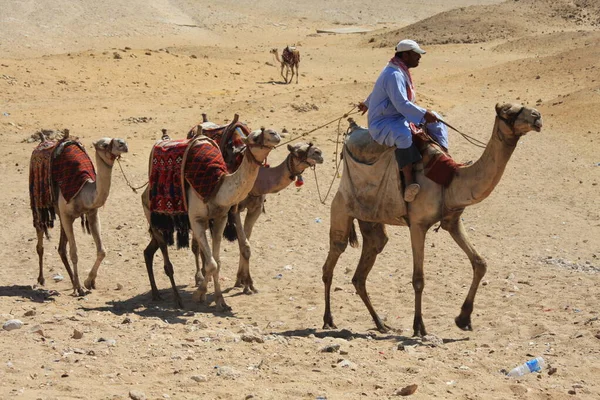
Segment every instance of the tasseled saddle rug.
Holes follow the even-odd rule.
[[[456,171],[461,165],[455,162],[443,148],[421,128],[410,123],[412,136],[414,142],[421,153],[424,170],[424,175],[431,180],[443,186],[448,186],[453,179]]]
[[[200,131],[204,135],[215,141],[219,146],[223,155],[229,173],[235,172],[239,167],[243,159],[243,155],[242,150],[245,146],[244,139],[249,135],[250,131],[249,127],[245,124],[241,122],[237,122],[233,126],[229,125],[209,127],[205,127],[201,124],[194,126],[187,134],[188,139],[192,138],[198,135]],[[233,130],[230,135],[228,129]]]
[[[186,186],[190,185],[204,201],[208,201],[217,191],[224,175],[228,173],[227,167],[219,148],[212,140],[204,136],[200,136],[192,139],[174,140],[168,139],[157,142],[154,146],[152,151],[149,176],[151,225],[160,231],[168,245],[174,244],[174,232],[177,231],[177,248],[188,247],[189,243],[189,221],[187,213]]]
[[[35,148],[31,156],[29,181],[30,201],[33,217],[33,224],[36,229],[42,229],[47,236],[49,228],[53,228],[55,217],[55,206],[58,199],[58,189],[67,202],[77,195],[85,183],[96,181],[96,172],[89,156],[80,142],[72,140],[64,141],[44,141]]]

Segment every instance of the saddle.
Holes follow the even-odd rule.
[[[245,138],[249,135],[250,131],[249,127],[244,123],[238,121],[237,113],[233,120],[230,124],[224,125],[217,125],[211,122],[205,122],[195,125],[188,133],[187,138],[191,139],[201,134],[211,139],[218,144],[222,154],[229,173],[235,172],[239,167],[243,159],[242,152],[245,146]]]
[[[422,161],[424,175],[431,180],[443,186],[447,186],[451,183],[456,171],[461,165],[455,162],[445,150],[432,138],[427,133],[425,129],[411,124],[411,129],[413,141],[419,150],[423,158]],[[388,152],[393,152],[395,148],[379,144],[373,140],[367,129],[355,124],[351,126],[351,131],[345,143],[346,151],[353,157],[355,161],[365,164],[370,165],[374,163]]]
[[[67,202],[77,195],[85,183],[96,181],[96,173],[92,162],[84,147],[79,141],[65,138],[59,141],[43,141],[33,150],[30,162],[29,187],[30,197],[30,205],[32,210],[34,227],[42,229],[47,236],[48,229],[53,227],[53,222],[55,218],[55,207],[59,190]]]

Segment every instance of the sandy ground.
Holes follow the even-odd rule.
[[[600,397],[600,274],[600,132],[597,121],[600,102],[600,36],[597,1],[494,0],[341,2],[237,1],[127,1],[1,1],[0,10],[0,73],[1,203],[0,294],[1,323],[14,318],[24,322],[22,329],[0,332],[0,398],[34,399],[318,399],[394,398],[405,385],[419,385],[412,398],[508,399],[596,399]],[[186,309],[176,310],[160,256],[155,256],[155,271],[164,301],[152,301],[142,252],[149,240],[139,197],[128,188],[120,170],[114,169],[111,195],[101,211],[103,237],[108,253],[97,278],[98,288],[82,298],[72,297],[69,280],[56,252],[58,230],[46,245],[46,288],[34,288],[38,267],[28,194],[28,161],[35,144],[26,141],[36,130],[68,128],[87,145],[102,136],[126,138],[131,151],[121,161],[128,178],[137,186],[147,181],[147,156],[162,127],[179,138],[207,112],[212,122],[223,123],[237,114],[254,129],[263,126],[289,131],[287,140],[340,117],[366,96],[398,39],[408,36],[420,39],[428,51],[414,73],[420,104],[440,111],[454,125],[483,141],[489,140],[497,101],[518,101],[541,110],[545,129],[522,138],[499,185],[487,200],[466,210],[463,219],[472,241],[488,262],[489,269],[475,301],[474,332],[462,332],[453,324],[471,280],[470,262],[445,231],[429,233],[426,244],[424,316],[428,331],[444,343],[412,338],[413,298],[410,245],[407,228],[389,227],[390,242],[378,259],[367,283],[374,306],[394,329],[390,334],[379,334],[350,281],[361,251],[349,248],[340,259],[334,276],[333,313],[339,330],[322,331],[323,293],[320,270],[327,255],[330,195],[323,204],[319,200],[333,179],[334,193],[340,180],[335,176],[336,123],[306,136],[325,151],[326,163],[305,175],[305,185],[271,195],[253,234],[251,268],[259,293],[248,297],[233,286],[238,257],[237,244],[226,243],[222,252],[222,286],[232,313],[218,313],[214,306],[193,303],[194,265],[190,251],[170,251]],[[283,85],[270,48],[296,44],[302,54],[300,84]],[[535,356],[543,356],[554,369],[513,380],[502,373]],[[93,240],[77,230],[80,270],[85,277],[96,255]],[[477,159],[482,152],[451,132],[451,151],[458,161]],[[355,35],[316,34],[317,28],[372,28],[370,33]],[[278,164],[287,155],[283,148],[271,153],[270,164]],[[340,344],[336,352],[321,352],[330,344]],[[55,282],[57,273],[68,279]]]

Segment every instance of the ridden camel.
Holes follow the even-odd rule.
[[[422,316],[422,294],[424,286],[424,275],[423,270],[425,237],[428,229],[437,222],[441,220],[441,227],[448,231],[460,248],[467,254],[473,269],[473,279],[459,316],[455,318],[456,325],[463,330],[472,330],[471,319],[474,300],[479,284],[486,272],[486,263],[469,241],[460,217],[466,207],[480,202],[489,196],[502,177],[505,167],[521,137],[531,130],[540,131],[542,126],[541,114],[536,110],[515,104],[496,104],[497,115],[491,137],[480,159],[471,165],[459,168],[450,185],[445,188],[425,177],[422,172],[417,172],[417,181],[421,186],[421,190],[415,202],[411,203],[402,223],[394,224],[409,226],[413,256],[413,271],[412,282],[415,293],[414,335],[427,335]],[[354,201],[349,193],[338,190],[331,206],[330,247],[327,258],[323,266],[323,279],[325,290],[324,328],[335,328],[330,306],[330,293],[334,268],[340,256],[347,246],[348,242],[356,244],[353,220],[356,219],[348,209],[348,204]],[[364,242],[360,259],[352,281],[357,291],[370,313],[379,331],[386,332],[389,328],[381,320],[371,304],[366,288],[366,279],[378,255],[389,240],[384,227],[391,221],[358,221]],[[341,179],[347,179],[345,173]]]
[[[78,257],[73,225],[77,218],[82,217],[82,226],[84,223],[84,217],[87,218],[88,231],[92,236],[96,246],[97,252],[96,260],[84,284],[87,289],[96,289],[95,281],[99,267],[105,256],[105,251],[101,237],[101,226],[98,213],[98,209],[104,205],[108,197],[111,185],[112,168],[115,160],[128,151],[127,143],[121,139],[102,138],[93,143],[96,153],[97,180],[93,181],[88,181],[84,184],[76,195],[67,202],[59,188],[54,205],[58,210],[60,221],[60,238],[58,248],[58,252],[71,280],[73,287],[73,293],[81,296],[85,295],[79,280],[78,267]],[[39,259],[39,270],[38,283],[43,286],[45,282],[43,274],[43,237],[47,230],[43,229],[39,224],[35,224],[35,215],[34,222],[37,234],[37,244],[36,248]],[[66,250],[67,242],[69,246],[69,254],[74,270],[70,268]]]
[[[295,73],[296,77],[296,83],[298,83],[298,79],[299,73],[298,71],[300,59],[300,52],[295,47],[287,46],[283,49],[281,59],[277,48],[274,48],[269,52],[274,55],[277,62],[281,64],[281,69],[280,73],[286,84],[291,83]],[[291,69],[291,76],[288,82],[288,74]],[[284,77],[283,73],[284,68],[286,69],[286,73]]]
[[[218,310],[226,311],[231,309],[225,302],[220,287],[219,277],[220,265],[220,244],[230,207],[244,200],[252,188],[257,177],[259,169],[270,152],[281,140],[278,133],[269,129],[262,129],[250,133],[245,141],[246,146],[241,165],[234,173],[223,176],[219,187],[215,194],[205,202],[195,191],[191,186],[186,189],[186,195],[189,220],[194,240],[198,245],[204,259],[207,260],[204,277],[197,276],[198,288],[194,295],[194,299],[205,302],[208,282],[213,278],[215,290],[215,300]],[[178,307],[183,308],[183,304],[174,280],[174,271],[168,255],[168,246],[160,231],[151,225],[150,228],[151,240],[144,252],[144,256],[152,292],[152,299],[157,300],[161,299],[155,281],[153,271],[153,256],[159,248],[163,256],[165,272],[170,280]],[[142,203],[145,214],[150,223],[151,218],[149,189],[147,187],[142,196]],[[210,219],[214,220],[212,232],[212,250],[206,235]]]
[[[235,225],[235,232],[239,245],[240,252],[239,265],[235,287],[244,287],[244,293],[249,294],[258,292],[253,284],[249,268],[249,261],[251,254],[251,249],[249,241],[253,228],[263,210],[263,205],[267,194],[277,193],[287,187],[308,168],[323,163],[322,151],[311,144],[299,143],[293,146],[288,144],[289,154],[283,162],[275,167],[260,167],[257,178],[248,196],[230,211],[230,218]],[[202,278],[200,270],[199,250],[196,241],[192,241],[192,248],[196,263],[196,280],[198,285]],[[244,210],[248,210],[243,225],[242,223],[241,214]]]

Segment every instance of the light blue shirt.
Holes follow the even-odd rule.
[[[383,70],[379,76],[370,95],[365,102],[368,107],[368,125],[369,131],[374,140],[380,144],[404,149],[410,147],[412,143],[412,139],[409,122],[416,124],[422,123],[426,110],[409,101],[406,88],[407,79],[402,71],[395,67],[388,65]]]

